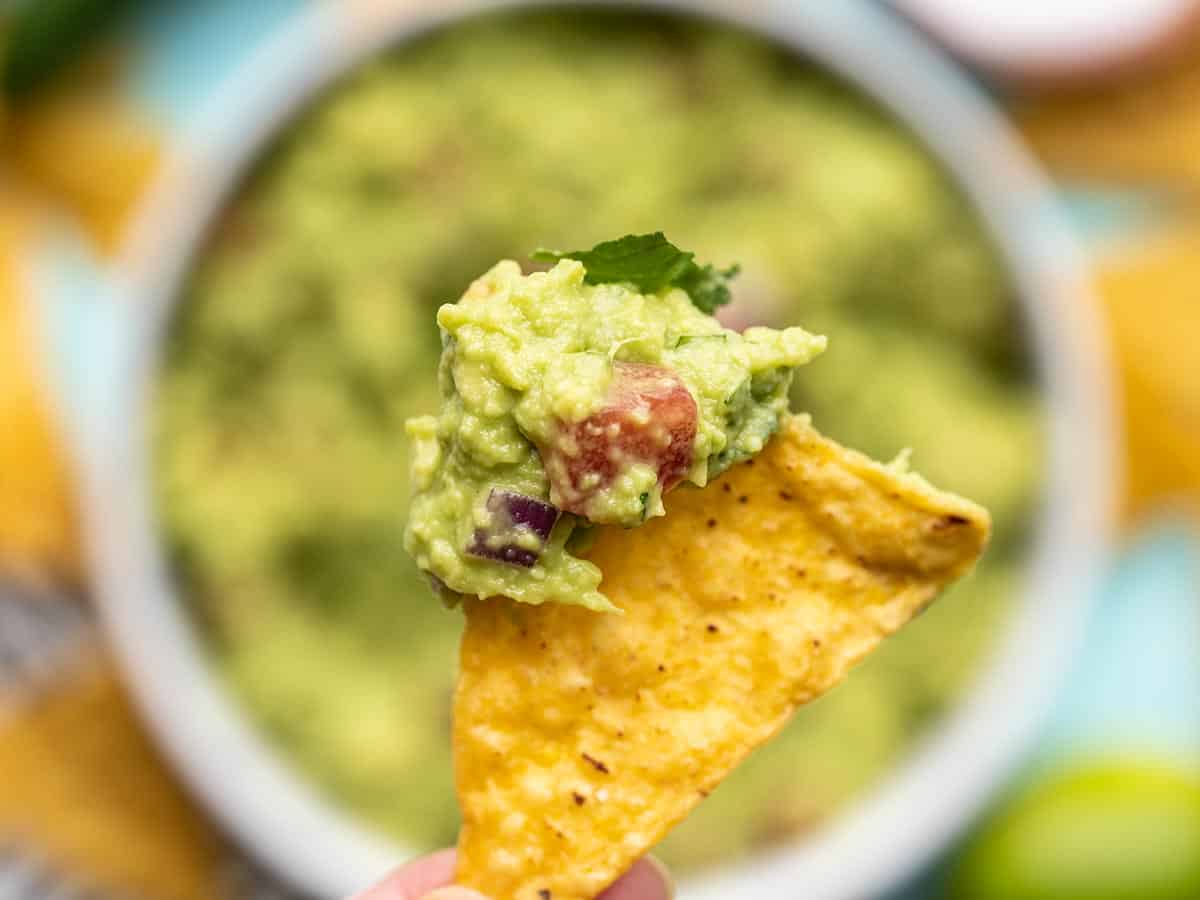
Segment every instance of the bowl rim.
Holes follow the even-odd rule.
[[[593,0],[586,4],[696,14],[758,33],[826,67],[888,110],[939,160],[966,194],[1007,262],[1028,327],[1047,409],[1046,485],[1021,597],[1009,627],[964,700],[875,787],[809,841],[719,869],[682,885],[687,898],[787,895],[803,884],[806,897],[868,897],[912,875],[967,825],[1028,749],[1077,647],[1092,588],[1105,558],[1115,494],[1114,411],[1102,329],[1090,303],[1083,263],[1046,181],[1001,117],[967,78],[908,26],[867,0],[828,4],[760,3],[738,8],[702,0]],[[196,798],[261,862],[295,887],[324,896],[346,896],[381,875],[406,853],[319,794],[260,735],[218,682],[171,586],[157,536],[149,486],[146,412],[163,334],[182,279],[209,226],[263,146],[324,88],[373,54],[482,11],[536,5],[502,0],[447,0],[434,12],[374,3],[313,5],[286,22],[224,80],[198,114],[171,140],[163,169],[140,209],[117,263],[97,276],[87,328],[91,345],[77,395],[67,402],[80,477],[86,560],[96,589],[100,619],[143,720]]]

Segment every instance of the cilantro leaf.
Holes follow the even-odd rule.
[[[532,259],[543,262],[556,262],[568,257],[580,261],[586,269],[585,281],[592,284],[611,283],[630,283],[644,293],[653,293],[668,287],[678,287],[686,291],[696,307],[710,315],[716,307],[729,302],[731,298],[727,282],[739,273],[736,265],[721,271],[710,265],[700,266],[694,260],[694,254],[680,249],[671,243],[661,231],[650,234],[630,235],[598,244],[590,250],[559,252],[540,248],[532,254]]]
[[[687,292],[694,305],[704,312],[712,314],[717,307],[729,303],[732,299],[728,284],[740,272],[740,266],[736,264],[724,270],[719,270],[710,264],[701,267],[694,264],[675,284]]]
[[[673,283],[684,274],[689,265],[694,266],[692,254],[680,250],[669,242],[662,232],[643,235],[631,235],[598,244],[590,250],[561,252],[539,249],[533,254],[532,259],[545,262],[556,262],[564,258],[571,258],[582,262],[587,270],[586,281],[594,284],[624,282],[632,283],[642,292],[654,292]]]

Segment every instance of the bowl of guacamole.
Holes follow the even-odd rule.
[[[458,822],[452,787],[448,714],[461,616],[429,600],[427,582],[403,549],[411,488],[405,420],[437,409],[435,313],[498,259],[527,261],[536,246],[587,246],[611,234],[664,230],[704,258],[737,259],[742,271],[720,320],[736,330],[798,322],[837,339],[793,380],[791,398],[827,434],[883,459],[911,450],[916,468],[993,511],[996,538],[979,570],[736,773],[658,851],[694,893],[761,890],[801,864],[818,896],[858,896],[910,870],[967,819],[1030,734],[1076,623],[1082,583],[1101,534],[1106,438],[1102,414],[1093,414],[1089,333],[1071,302],[1075,273],[1040,183],[990,112],[930,49],[870,5],[847,4],[844,10],[722,21],[662,10],[527,8],[445,17],[418,29],[412,15],[377,12],[337,33],[297,26],[229,87],[200,152],[166,175],[120,285],[152,309],[110,387],[142,427],[91,452],[88,506],[97,510],[121,489],[120,509],[90,516],[101,608],[144,711],[183,774],[242,840],[294,883],[325,894],[349,893],[388,860],[454,843]],[[194,689],[193,721],[183,729],[167,684]],[[901,82],[885,75],[888,61],[909,65]]]

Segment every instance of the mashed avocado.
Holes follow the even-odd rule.
[[[578,524],[614,524],[632,528],[663,512],[662,493],[685,480],[702,487],[710,477],[760,451],[786,411],[793,370],[823,351],[826,340],[796,327],[779,330],[754,326],[742,334],[723,327],[678,286],[643,295],[627,283],[585,284],[585,264],[565,258],[549,271],[523,275],[517,262],[502,261],[474,282],[458,302],[441,307],[437,315],[444,345],[439,369],[441,414],[409,420],[414,495],[404,545],[443,593],[503,596],[534,604],[552,600],[606,611],[614,608],[598,588],[602,574],[596,566],[571,554],[567,545]]]
[[[818,826],[876,783],[959,698],[992,645],[1024,563],[1029,519],[1042,471],[1041,412],[1006,276],[989,241],[954,185],[911,135],[859,94],[775,46],[730,30],[680,20],[574,12],[569,15],[507,14],[453,27],[370,62],[298,119],[237,194],[198,261],[172,332],[155,400],[155,450],[160,518],[178,581],[222,677],[263,732],[332,800],[415,849],[449,845],[457,832],[447,716],[461,619],[430,601],[427,580],[403,549],[398,524],[412,497],[405,420],[439,411],[437,310],[501,258],[531,270],[530,247],[582,247],[627,231],[663,230],[702,259],[741,263],[734,301],[716,311],[735,330],[797,322],[832,337],[828,350],[793,379],[792,400],[825,434],[883,460],[913,444],[913,465],[937,484],[975,498],[995,516],[995,540],[980,568],[743,766],[659,849],[665,859],[684,870],[722,863]]]

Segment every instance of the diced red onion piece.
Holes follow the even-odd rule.
[[[472,542],[466,551],[469,555],[513,565],[529,568],[535,564],[560,515],[558,508],[542,500],[517,493],[494,488],[490,491],[486,506],[492,520],[487,526],[476,529]],[[538,536],[541,546],[536,550],[514,544],[494,546],[495,535],[511,532],[514,527],[521,527]]]

